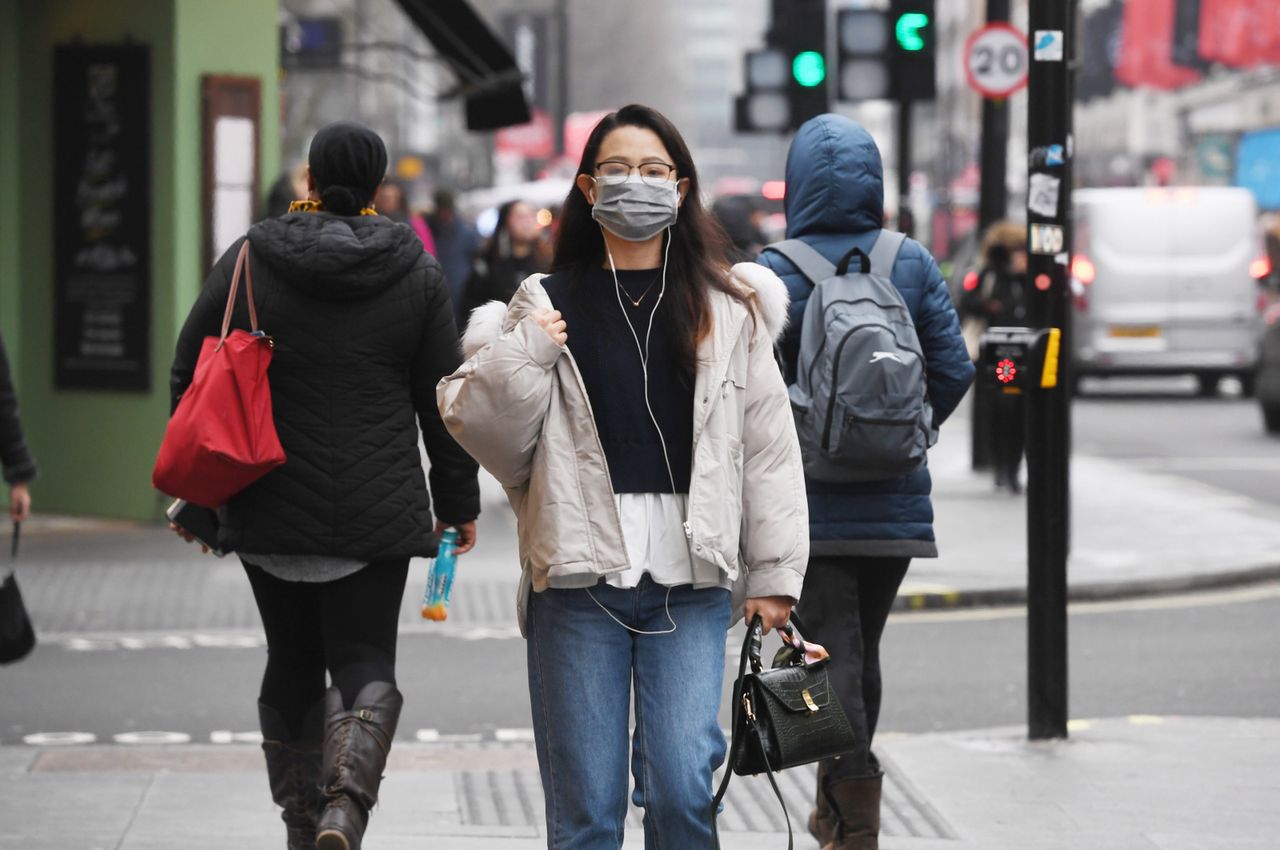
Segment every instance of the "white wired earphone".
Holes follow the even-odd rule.
[[[676,485],[663,433],[651,406],[648,393],[648,347],[653,324],[665,292],[667,264],[672,234],[667,228],[661,276],[662,282],[648,321],[643,346],[622,302],[621,290],[614,259],[605,239],[605,247],[615,284],[615,292],[620,310],[636,345],[642,366],[645,407],[658,435],[673,494],[676,492]],[[668,585],[664,602],[664,612],[671,625],[669,629],[650,631],[637,629],[622,622],[595,597],[590,588],[586,588],[588,594],[596,605],[619,625],[631,632],[640,635],[663,635],[675,632],[678,628],[669,611],[669,599],[672,588]]]

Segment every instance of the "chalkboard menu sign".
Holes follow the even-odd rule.
[[[150,56],[148,46],[130,45],[65,45],[54,48],[54,206],[56,386],[70,389],[150,390],[151,234]]]

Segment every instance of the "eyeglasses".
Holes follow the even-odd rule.
[[[675,174],[675,165],[659,161],[647,161],[635,166],[625,161],[617,160],[607,160],[596,164],[599,179],[610,186],[626,182],[633,170],[638,171],[642,181],[648,184],[659,186],[672,180]]]

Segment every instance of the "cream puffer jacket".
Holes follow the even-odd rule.
[[[569,350],[556,344],[531,315],[554,307],[537,274],[525,280],[508,306],[495,301],[474,310],[463,341],[467,362],[437,385],[437,401],[444,422],[458,443],[503,485],[517,517],[522,580],[516,605],[522,631],[528,590],[542,591],[557,576],[608,575],[630,567],[606,461],[580,372]],[[734,584],[736,621],[744,598],[779,595],[799,599],[809,552],[808,513],[801,457],[787,391],[774,355],[773,341],[785,326],[788,300],[785,285],[770,270],[747,262],[733,267],[730,279],[754,297],[759,320],[754,322],[746,305],[717,290],[708,295],[714,330],[699,344],[694,403],[693,463],[685,531],[694,554],[719,566]]]

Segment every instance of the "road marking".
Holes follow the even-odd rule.
[[[97,740],[94,734],[83,732],[44,732],[25,735],[23,741],[26,745],[37,746],[67,746],[93,744]]]
[[[265,637],[260,633],[244,632],[232,633],[182,632],[150,633],[127,632],[117,633],[102,632],[81,635],[57,634],[41,635],[44,642],[62,646],[66,650],[76,652],[91,652],[124,650],[133,651],[157,649],[256,649],[266,646]]]
[[[495,739],[500,742],[530,742],[534,741],[534,734],[532,729],[523,729],[499,728],[494,731]]]
[[[1121,600],[1069,603],[1068,613],[1072,615],[1088,615],[1140,611],[1171,610],[1249,603],[1280,598],[1280,582],[1270,582],[1254,586],[1227,590]],[[1004,606],[1004,607],[893,613],[890,618],[891,623],[911,624],[1022,619],[1028,615],[1024,606]]]
[[[42,635],[42,641],[73,652],[91,652],[210,649],[259,649],[267,646],[263,633],[243,632],[218,634],[202,632],[183,632],[175,631],[155,634],[132,632],[102,632],[83,634],[57,633]],[[517,626],[504,627],[476,627],[464,630],[447,632],[435,631],[433,636],[466,641],[493,640],[510,640],[522,638]],[[426,629],[410,627],[399,629],[402,637],[414,637],[433,633]]]
[[[1166,719],[1160,716],[1146,715],[1130,715],[1127,719],[1131,725],[1140,726],[1145,726],[1162,725]]]
[[[152,745],[185,744],[191,742],[191,736],[185,733],[177,732],[153,731],[139,731],[122,733],[114,735],[113,739],[116,743],[128,745]]]
[[[1149,457],[1119,457],[1111,459],[1147,471],[1170,472],[1271,472],[1280,471],[1280,457],[1264,456],[1242,457]]]
[[[239,733],[228,730],[216,730],[210,733],[210,743],[222,745],[233,744],[261,744],[263,740],[262,732],[249,732]]]
[[[434,743],[439,741],[440,737],[439,729],[420,729],[416,731],[415,738],[419,743]]]

